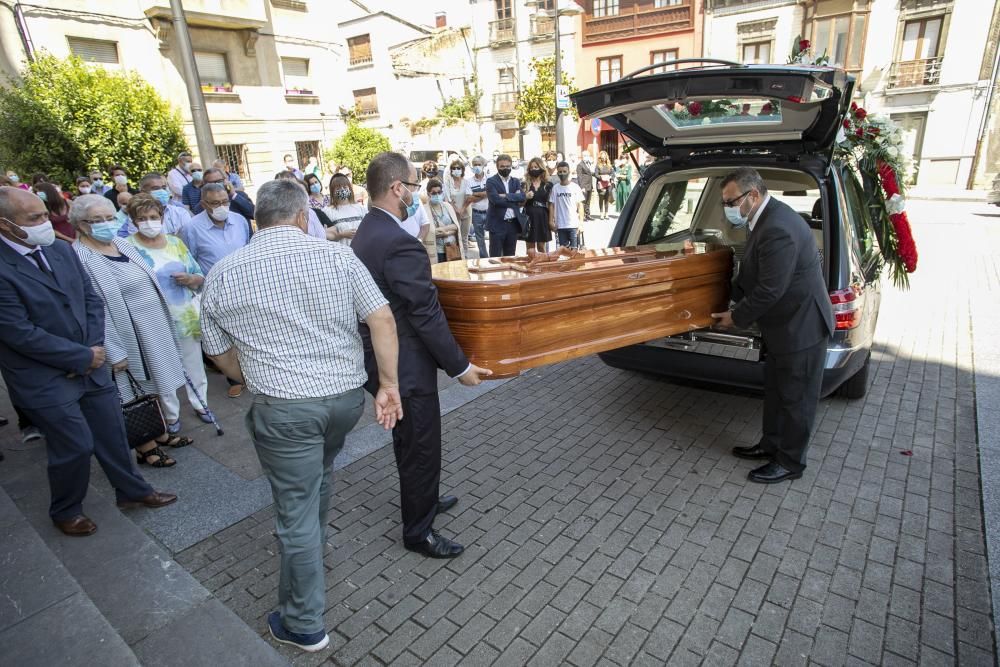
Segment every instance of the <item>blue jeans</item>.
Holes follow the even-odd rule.
[[[285,628],[292,632],[307,634],[325,630],[323,619],[326,597],[325,573],[323,557],[328,506],[332,490],[332,465],[344,442],[345,437],[361,416],[364,405],[363,389],[359,388],[331,397],[303,399],[284,399],[256,395],[245,420],[263,470],[269,481],[275,503],[275,520],[281,555],[277,608]]]
[[[565,229],[557,229],[557,235],[558,245],[573,248],[577,248],[577,238],[578,228],[567,228]]]
[[[472,208],[472,223],[478,249],[479,253],[479,257],[484,258],[489,257],[485,239],[485,227],[487,211],[479,211]]]

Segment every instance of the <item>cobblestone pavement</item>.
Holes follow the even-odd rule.
[[[684,664],[996,664],[978,466],[969,287],[997,268],[994,256],[1000,247],[994,219],[952,215],[932,207],[916,228],[922,263],[909,293],[886,286],[868,396],[862,400],[827,399],[821,405],[804,478],[772,487],[747,483],[751,463],[730,457],[728,448],[757,441],[762,403],[757,395],[672,383],[607,367],[593,357],[530,372],[444,417],[444,491],[458,493],[461,504],[437,526],[468,546],[465,555],[449,562],[424,559],[401,548],[397,481],[390,448],[384,448],[337,473],[327,559],[329,649],[313,656],[283,652],[297,664],[523,665]],[[257,631],[265,633],[264,615],[275,605],[278,559],[269,508],[179,554],[176,559]]]

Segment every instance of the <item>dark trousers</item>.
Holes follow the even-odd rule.
[[[24,410],[15,405],[14,409],[17,416],[17,424],[19,430],[23,430],[32,426],[33,425]]]
[[[765,370],[762,448],[771,453],[775,461],[788,470],[799,472],[805,468],[806,453],[820,396],[827,343],[825,338],[817,344],[803,350],[785,354],[768,353],[765,363]]]
[[[584,214],[585,220],[590,220],[592,216],[591,215],[591,200],[593,192],[593,189],[584,189],[583,192],[584,202],[583,200],[584,208]]]
[[[436,393],[410,396],[401,398],[404,416],[393,429],[393,449],[400,481],[402,522],[404,543],[414,544],[423,540],[431,530],[437,510],[441,467],[441,426],[439,397]]]
[[[515,256],[517,239],[520,228],[515,219],[503,220],[501,231],[496,231],[490,230],[489,245],[489,257]]]
[[[112,385],[85,393],[79,400],[57,406],[24,410],[29,419],[45,436],[48,455],[48,472],[51,494],[50,515],[53,520],[65,520],[82,513],[82,505],[90,479],[90,456],[95,455],[115,491],[118,500],[137,499],[153,493],[152,487],[132,468],[131,455],[127,440],[119,396],[116,386]]]

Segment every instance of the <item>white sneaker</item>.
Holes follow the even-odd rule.
[[[28,443],[34,440],[40,439],[44,437],[37,427],[29,426],[21,431],[22,443]]]

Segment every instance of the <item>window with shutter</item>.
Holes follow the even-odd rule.
[[[119,64],[119,57],[118,53],[117,42],[74,37],[67,37],[68,42],[71,52],[85,61],[109,64]]]
[[[309,75],[309,59],[299,58],[282,57],[281,61],[284,80],[286,90],[310,90]]]
[[[223,86],[231,83],[228,72],[226,58],[223,53],[201,52],[196,51],[194,55],[200,81],[202,85],[214,86]]]
[[[347,41],[349,50],[349,64],[352,66],[363,65],[372,63],[372,57],[371,40],[369,34],[349,38]]]

